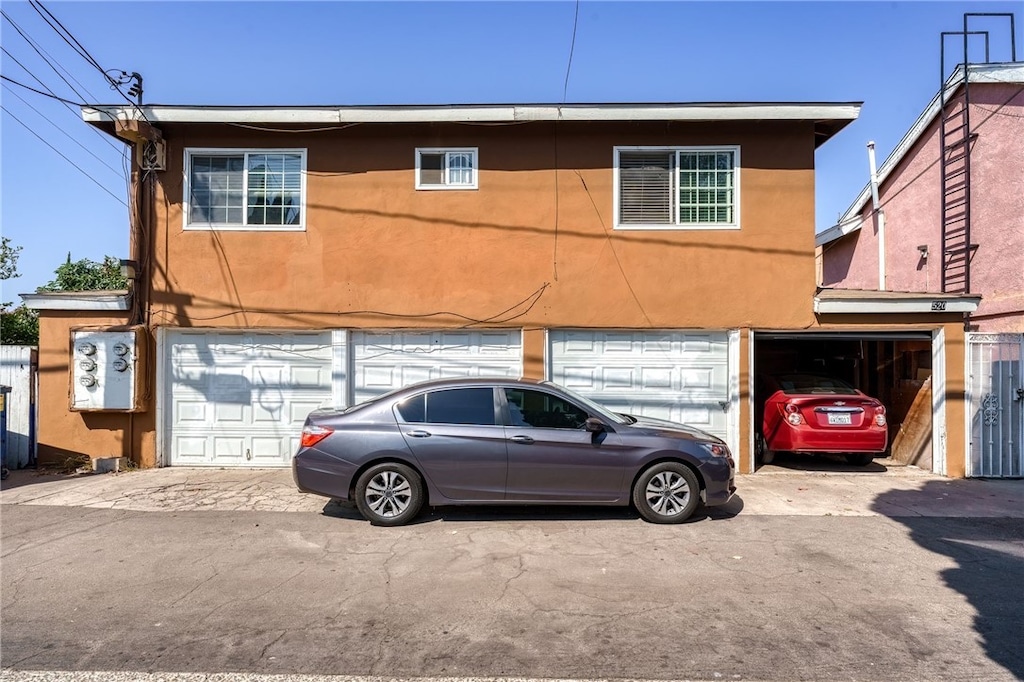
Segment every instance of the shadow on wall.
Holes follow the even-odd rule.
[[[974,630],[988,657],[994,662],[1004,667],[1017,679],[1024,679],[1024,647],[1021,642],[1024,631],[1024,523],[1022,519],[992,516],[967,518],[934,516],[896,516],[893,511],[919,508],[946,497],[950,490],[946,482],[929,482],[919,490],[892,490],[877,496],[871,509],[908,527],[912,539],[921,547],[952,559],[957,566],[944,570],[941,575],[948,587],[964,596],[975,610]]]
[[[838,240],[823,246],[822,255],[822,265],[821,284],[825,287],[837,287],[842,288],[842,284],[849,276],[854,254],[860,237],[860,231],[856,231]]]

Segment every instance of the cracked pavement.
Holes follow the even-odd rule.
[[[0,494],[1,680],[72,679],[67,671],[128,671],[156,681],[161,673],[187,675],[345,675],[357,678],[475,678],[823,680],[1020,679],[1024,669],[1019,633],[1024,631],[1024,481],[954,481],[895,466],[881,473],[776,471],[741,477],[736,501],[679,526],[648,525],[628,510],[600,508],[465,508],[428,511],[413,525],[394,529],[373,528],[347,507],[293,491],[288,471],[158,470],[53,479],[15,471]]]

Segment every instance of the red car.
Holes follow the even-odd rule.
[[[804,453],[842,453],[851,464],[863,466],[869,465],[874,457],[885,452],[888,442],[886,409],[882,403],[840,380],[811,374],[792,373],[763,377],[762,395],[769,395],[764,404],[761,432],[756,435],[757,454],[763,464],[771,463],[777,451]]]

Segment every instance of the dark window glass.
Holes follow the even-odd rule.
[[[417,396],[406,399],[397,405],[397,409],[403,421],[411,423],[421,423],[425,421],[425,395],[422,394]]]
[[[444,183],[444,153],[421,153],[420,158],[420,183],[424,185],[440,185]]]
[[[511,415],[511,426],[528,426],[538,428],[550,428],[579,429],[583,427],[589,414],[575,405],[561,398],[541,391],[506,388],[505,392]]]
[[[487,425],[495,425],[493,390],[489,388],[465,388],[463,389],[441,390],[426,394],[426,422],[431,423]]]

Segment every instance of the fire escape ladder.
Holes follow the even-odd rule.
[[[965,77],[962,97],[943,103],[939,125],[941,153],[940,171],[941,177],[941,193],[942,283],[942,292],[963,293],[969,292],[970,280],[970,260],[972,249],[970,238],[971,180],[970,153],[974,136],[970,129],[968,83]]]
[[[969,37],[973,35],[984,37],[984,64],[990,64],[989,31],[968,30],[969,19],[1009,19],[1010,62],[1016,62],[1014,15],[1010,13],[964,13],[962,31],[940,33],[939,141],[940,145],[940,204],[941,208],[940,225],[942,262],[941,281],[942,291],[952,293],[971,293],[971,260],[979,245],[971,242],[971,153],[978,136],[971,128],[970,115],[970,85],[972,64],[969,59]],[[947,36],[957,36],[962,42],[962,81],[956,78],[945,80],[945,40]]]

